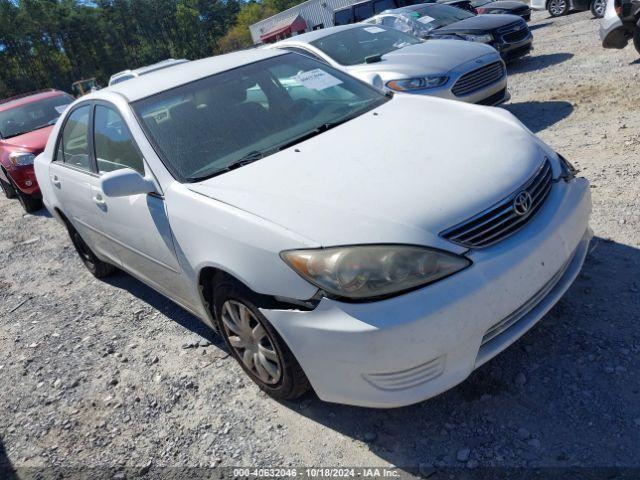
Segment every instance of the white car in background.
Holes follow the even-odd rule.
[[[490,46],[484,44],[451,39],[424,41],[412,35],[381,25],[354,24],[323,29],[298,35],[267,47],[300,53],[342,70],[379,88],[401,93],[430,95],[473,103],[496,105],[508,100],[506,67],[498,52]]]
[[[219,331],[242,368],[261,388],[277,398],[293,399],[312,387],[322,400],[374,407],[395,407],[424,400],[456,385],[530,329],[566,292],[582,266],[591,236],[588,224],[591,208],[588,181],[575,177],[570,165],[506,111],[424,96],[388,95],[324,63],[298,54],[262,49],[204,59],[119,84],[76,100],[59,120],[35,166],[45,205],[67,228],[82,261],[99,278],[119,268],[142,280]]]
[[[174,59],[170,58],[160,62],[150,65],[138,68],[133,70],[129,69],[119,72],[111,76],[108,84],[109,86],[128,80],[139,77],[158,70],[188,62],[188,59]]]

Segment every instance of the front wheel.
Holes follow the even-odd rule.
[[[232,354],[249,377],[263,390],[276,399],[291,400],[301,396],[309,390],[310,386],[305,374],[290,350],[266,318],[252,302],[252,293],[245,287],[238,283],[229,281],[215,287],[214,300],[215,315],[219,330],[223,336]]]
[[[634,32],[633,36],[633,40],[634,46],[637,52],[640,53],[640,27],[636,26]]]
[[[24,193],[15,186],[15,184],[12,184],[12,187],[16,193],[18,199],[24,210],[28,213],[32,213],[41,209],[43,206],[42,200],[40,198],[36,198]]]
[[[557,17],[565,15],[569,10],[569,5],[568,0],[550,0],[547,7],[549,13],[551,17]]]
[[[591,4],[590,8],[592,15],[596,18],[601,18],[604,16],[606,7],[606,0],[593,0]]]
[[[16,192],[12,185],[10,183],[3,181],[5,180],[0,179],[0,188],[3,192],[6,198],[11,199],[15,198],[16,196]]]

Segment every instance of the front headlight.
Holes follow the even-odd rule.
[[[556,152],[557,157],[558,157],[561,169],[561,178],[566,181],[570,180],[574,178],[579,171],[566,159],[563,156]]]
[[[478,42],[483,43],[489,43],[493,41],[493,39],[492,35],[488,34],[483,34],[479,35],[473,34],[459,34],[461,37],[468,41]]]
[[[434,88],[444,85],[449,78],[445,76],[428,76],[425,77],[395,80],[387,82],[386,86],[391,89],[397,91],[407,91]]]
[[[9,154],[9,159],[15,166],[22,166],[33,165],[35,157],[35,155],[31,153],[25,152],[13,152]]]
[[[444,278],[469,266],[472,262],[464,257],[441,251],[424,247],[404,245],[360,245],[354,246],[284,251],[280,255],[288,265],[305,279],[333,297],[354,300],[371,300],[394,295],[423,286]]]

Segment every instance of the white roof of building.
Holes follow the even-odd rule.
[[[253,49],[216,56],[179,64],[159,70],[113,85],[94,93],[91,97],[100,98],[100,92],[117,92],[131,102],[171,89],[184,84],[244,65],[283,54],[284,52],[278,50],[262,49]],[[87,96],[82,99],[91,98]]]

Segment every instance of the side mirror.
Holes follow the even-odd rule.
[[[137,172],[129,168],[124,168],[103,175],[100,179],[100,188],[106,197],[120,197],[151,193],[156,191],[155,184],[151,181],[146,179]]]

